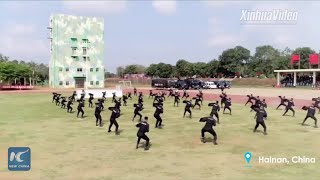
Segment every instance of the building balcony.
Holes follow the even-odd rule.
[[[84,72],[75,72],[73,75],[74,78],[85,77],[86,77],[86,73]]]

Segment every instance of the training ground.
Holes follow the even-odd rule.
[[[135,149],[137,129],[135,125],[138,119],[132,123],[133,109],[133,104],[137,102],[136,97],[128,101],[128,107],[121,107],[122,115],[118,120],[122,132],[118,136],[113,132],[107,133],[110,111],[106,110],[101,113],[105,125],[102,129],[95,126],[94,109],[84,108],[86,119],[76,119],[76,113],[68,114],[62,109],[51,102],[52,98],[51,90],[43,91],[0,92],[0,180],[48,180],[52,179],[65,180],[99,179],[104,180],[156,180],[243,179],[247,180],[276,179],[320,179],[319,169],[320,165],[320,130],[313,127],[314,121],[310,119],[306,122],[307,126],[301,126],[302,121],[307,113],[300,108],[311,103],[311,98],[320,96],[320,92],[315,90],[295,89],[264,89],[234,88],[226,90],[233,100],[232,116],[220,113],[221,123],[215,129],[218,135],[218,145],[214,146],[210,134],[206,135],[208,142],[204,144],[200,141],[200,131],[204,124],[199,122],[199,118],[209,115],[210,109],[207,105],[209,101],[219,100],[220,90],[214,90],[204,91],[205,100],[201,110],[193,109],[193,119],[182,118],[184,106],[181,102],[179,107],[173,107],[173,98],[167,98],[164,104],[163,129],[155,129],[154,124],[152,100],[148,100],[148,89],[137,89],[145,93],[143,116],[149,116],[150,132],[147,134],[151,140],[152,145],[149,151],[144,151],[143,148]],[[246,95],[251,93],[266,98],[269,106],[267,111],[269,117],[266,123],[269,135],[263,135],[261,126],[258,132],[254,133],[252,131],[255,124],[254,113],[249,111],[249,106],[245,107]],[[31,148],[31,170],[26,172],[17,172],[9,171],[7,167],[8,148],[26,146]],[[294,156],[304,156],[317,159],[315,164],[259,164],[258,156],[286,157],[290,159]],[[275,106],[279,103],[278,95],[284,95],[289,98],[294,97],[296,105],[296,117],[287,116],[283,117],[283,107],[279,110],[275,110]],[[249,151],[254,155],[248,165],[244,158],[244,154]],[[112,106],[109,98],[105,103],[105,107]],[[71,92],[62,92],[63,95],[71,95]],[[77,102],[72,106],[76,110]],[[320,119],[318,113],[316,118]]]

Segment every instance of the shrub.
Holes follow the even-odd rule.
[[[271,74],[267,77],[271,78],[275,78],[275,75],[273,74]]]
[[[260,74],[259,77],[261,79],[263,79],[267,77],[263,74]]]

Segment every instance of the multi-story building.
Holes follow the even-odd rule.
[[[50,16],[50,27],[48,27],[50,36],[50,43],[51,51],[50,49],[51,57],[49,66],[49,86],[55,88],[100,88],[104,87],[104,31],[104,21],[102,18],[65,15],[58,14]]]

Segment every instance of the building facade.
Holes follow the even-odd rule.
[[[49,85],[53,88],[103,88],[104,86],[104,43],[104,21],[102,18],[65,15],[58,14],[50,16],[50,26],[48,27],[50,36],[50,43],[51,51],[50,49],[51,57],[49,67]]]

